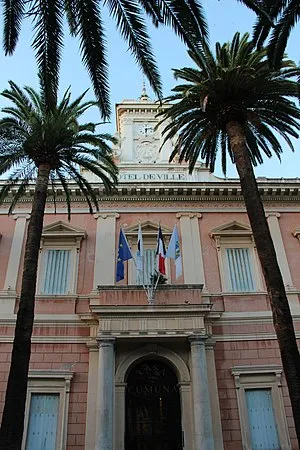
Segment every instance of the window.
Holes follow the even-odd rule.
[[[280,366],[237,366],[232,369],[232,373],[235,379],[243,445],[244,450],[278,450],[290,448],[290,444],[281,391],[281,376],[282,370]]]
[[[254,291],[255,289],[252,264],[249,248],[225,248],[227,268],[228,270],[228,285],[229,291],[236,292],[247,292]]]
[[[70,257],[71,251],[66,249],[62,250],[63,249],[56,250],[52,249],[44,250],[43,257],[44,261],[43,262],[44,267],[42,285],[42,293],[47,294],[64,294],[68,293],[69,289],[70,275]]]
[[[128,260],[128,284],[145,285],[149,284],[151,275],[154,274],[157,266],[157,262],[156,251],[158,227],[157,223],[148,221],[141,224],[142,229],[144,252],[144,272],[143,277],[137,272],[133,260]],[[135,225],[125,230],[126,235],[133,254],[135,257],[137,250],[138,225]],[[166,227],[161,225],[166,249],[172,232],[172,230]],[[170,283],[170,266],[168,258],[166,261],[166,277]]]
[[[250,434],[251,447],[253,450],[268,449],[280,450],[280,446],[274,412],[271,388],[265,389],[245,389],[245,393],[248,419]]]
[[[217,249],[222,289],[225,292],[236,293],[262,291],[262,287],[261,274],[259,270],[259,263],[250,227],[246,225],[236,222],[235,221],[212,230],[211,236],[215,239]]]
[[[156,260],[157,260],[156,255],[156,249],[145,249],[144,247],[144,259],[143,263],[144,269],[143,273],[137,272],[136,283],[136,284],[140,285],[142,284],[146,285],[150,284],[150,279],[152,274],[153,275],[154,274],[157,267]]]
[[[24,434],[22,450],[62,450],[66,448],[68,412],[70,385],[73,376],[72,372],[61,370],[52,370],[48,371],[38,370],[30,370],[29,375],[24,428]]]
[[[35,393],[31,395],[28,426],[26,444],[26,450],[55,450],[56,446],[57,427],[59,404],[59,394],[45,394]]]
[[[78,266],[78,259],[81,241],[86,235],[84,231],[59,221],[53,224],[44,227],[41,243],[38,279],[38,285],[37,289],[39,294],[44,295],[64,295],[76,293],[77,272]]]

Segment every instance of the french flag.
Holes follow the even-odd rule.
[[[165,260],[166,256],[166,252],[162,231],[160,225],[159,226],[157,240],[157,246],[156,250],[157,260],[158,272],[163,275],[166,275]]]

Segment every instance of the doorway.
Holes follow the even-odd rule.
[[[157,360],[144,360],[132,368],[127,379],[126,396],[126,419],[125,450],[182,450],[182,436],[181,419],[180,396],[177,377],[172,368],[164,362]]]

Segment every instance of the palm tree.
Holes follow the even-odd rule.
[[[253,31],[253,41],[260,47],[262,46],[270,34],[270,38],[267,49],[269,61],[273,67],[278,68],[280,65],[285,52],[290,34],[300,18],[300,0],[238,0],[257,13],[258,18]]]
[[[39,93],[29,87],[22,89],[10,81],[10,87],[1,94],[13,103],[13,107],[6,107],[1,110],[7,115],[0,120],[0,176],[9,170],[10,176],[0,192],[0,204],[12,188],[17,188],[11,205],[10,212],[25,191],[30,182],[35,180],[35,187],[25,249],[24,265],[20,301],[17,317],[10,370],[7,387],[5,403],[0,433],[0,449],[20,450],[22,441],[25,404],[33,322],[38,260],[43,221],[48,189],[54,193],[57,181],[64,191],[69,216],[70,218],[70,192],[68,183],[71,178],[77,185],[85,197],[91,213],[94,205],[98,210],[97,197],[91,185],[81,174],[80,167],[84,168],[95,174],[103,182],[106,189],[110,190],[117,181],[117,170],[111,158],[109,143],[115,140],[108,134],[95,134],[95,123],[79,124],[79,119],[86,110],[95,104],[95,102],[83,102],[84,93],[72,102],[69,90],[64,94],[61,102],[49,109],[43,91]]]
[[[300,111],[292,101],[297,95],[297,82],[292,79],[299,75],[300,70],[291,61],[283,60],[281,69],[270,70],[265,49],[255,50],[246,33],[242,38],[236,33],[232,42],[222,45],[217,42],[215,56],[206,45],[203,54],[188,52],[198,68],[184,68],[174,71],[175,77],[184,81],[173,89],[173,93],[166,101],[172,104],[160,113],[162,117],[161,123],[167,121],[164,131],[165,139],[175,138],[175,146],[169,160],[179,154],[179,161],[188,161],[191,173],[199,156],[213,172],[218,152],[220,150],[223,172],[226,173],[227,155],[236,166],[239,176],[247,212],[252,229],[273,313],[273,321],[277,336],[292,406],[298,440],[300,445],[300,358],[288,302],[274,247],[266,220],[252,165],[263,162],[263,154],[270,158],[273,152],[279,158],[282,150],[277,134],[281,135],[293,151],[291,137],[298,138]]]
[[[196,39],[200,40],[207,37],[207,28],[201,5],[195,0],[163,0],[158,2],[153,0],[108,0],[103,3],[98,0],[33,0],[29,1],[21,0],[2,0],[4,29],[4,48],[5,54],[9,55],[13,53],[16,47],[24,18],[29,17],[33,23],[34,35],[32,44],[35,54],[39,70],[45,82],[48,103],[56,102],[60,63],[63,47],[64,30],[63,26],[65,19],[72,36],[79,38],[80,48],[82,60],[89,73],[97,100],[104,118],[108,118],[110,114],[107,51],[107,45],[105,35],[105,29],[102,16],[102,6],[106,6],[110,15],[116,22],[117,29],[128,44],[130,50],[139,66],[147,77],[155,93],[161,98],[161,85],[160,78],[154,57],[146,24],[145,16],[149,17],[155,27],[162,25],[170,26],[178,36],[189,46],[193,46]]]

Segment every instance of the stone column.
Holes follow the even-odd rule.
[[[95,251],[94,272],[93,291],[96,292],[98,285],[113,285],[115,282],[116,248],[116,219],[120,215],[116,213],[101,213],[93,215],[97,221],[96,240]]]
[[[21,257],[26,227],[26,222],[30,215],[28,214],[17,214],[12,217],[16,220],[12,244],[11,246],[9,259],[7,268],[5,281],[4,286],[4,290],[14,292],[16,291],[17,280],[18,276]]]
[[[212,420],[209,389],[207,371],[206,354],[205,345],[206,337],[204,336],[196,335],[189,338],[191,349],[192,388],[193,396],[194,422],[194,450],[214,450],[214,444]]]
[[[179,213],[175,216],[180,219],[180,225],[182,245],[182,253],[184,276],[184,284],[203,284],[203,290],[205,290],[205,279],[202,249],[199,228],[199,220],[202,216],[198,213]]]
[[[98,379],[98,393],[96,414],[97,420],[96,419],[97,426],[96,443],[95,450],[113,450],[113,420],[114,416],[113,412],[114,394],[115,366],[115,362],[114,345],[115,339],[111,337],[101,337],[97,339],[99,343]]]

